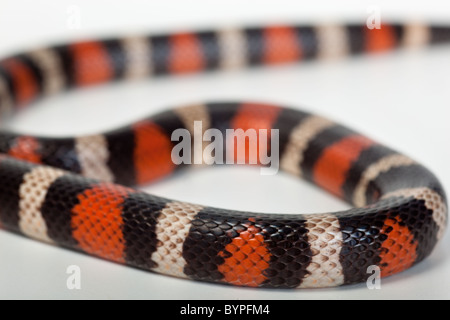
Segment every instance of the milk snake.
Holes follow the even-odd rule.
[[[3,130],[0,134],[0,223],[2,228],[40,240],[131,266],[177,277],[251,287],[294,288],[330,287],[365,281],[369,275],[367,268],[373,265],[380,267],[382,276],[388,276],[409,268],[427,257],[443,234],[447,219],[446,196],[441,184],[429,170],[415,161],[352,130],[319,116],[281,106],[247,102],[223,102],[199,104],[172,109],[110,132],[72,138],[52,138],[23,135]],[[450,41],[450,28],[412,25],[387,25],[371,30],[362,25],[306,26],[278,26],[125,38],[82,42],[51,47],[11,56],[0,61],[0,106],[3,115],[21,109],[40,97],[54,94],[73,87],[81,87],[122,79],[308,60],[382,51],[398,47],[414,48]],[[279,129],[280,169],[308,180],[353,204],[355,208],[342,212],[311,215],[301,214],[266,214],[220,209],[161,198],[129,188],[162,178],[183,167],[172,162],[171,151],[175,143],[170,135],[177,127],[192,130],[195,119],[206,128]]]

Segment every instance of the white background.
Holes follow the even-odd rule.
[[[412,156],[438,174],[447,190],[450,190],[449,100],[450,45],[414,53],[398,52],[331,62],[314,62],[305,64],[201,75],[193,75],[103,86],[52,98],[20,114],[11,125],[22,132],[51,135],[68,135],[97,132],[123,124],[158,110],[193,102],[242,99],[276,103],[306,109],[336,119]],[[365,23],[368,7],[375,5],[381,10],[382,19],[421,19],[432,22],[450,21],[450,8],[447,1],[340,1],[287,1],[199,0],[129,1],[0,0],[0,56],[46,44],[82,38],[137,33],[163,32],[173,30],[275,23],[295,23],[351,20]],[[450,256],[448,252],[450,237],[448,233],[429,258],[406,272],[382,280],[382,290],[368,290],[364,284],[331,289],[305,290],[261,290],[200,283],[145,272],[37,242],[0,230],[0,298],[43,298],[75,299],[84,298],[115,299],[122,298],[169,299],[337,299],[450,298]],[[327,212],[348,208],[347,205],[310,185],[284,174],[260,177],[258,168],[221,168],[188,171],[145,188],[149,192],[166,197],[220,207],[265,212],[289,212],[294,213]],[[66,285],[68,265],[79,265],[82,273],[81,290],[67,290]],[[69,14],[73,5],[81,11],[80,30],[68,28]]]

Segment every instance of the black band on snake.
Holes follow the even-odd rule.
[[[415,161],[352,130],[320,116],[285,107],[248,102],[198,104],[172,109],[110,132],[71,138],[49,138],[0,131],[0,225],[5,229],[43,241],[135,267],[177,277],[251,287],[294,288],[329,287],[365,281],[370,275],[366,272],[369,266],[379,266],[382,276],[388,276],[409,268],[427,257],[443,234],[447,220],[447,206],[445,193],[438,179],[427,169]],[[387,25],[371,30],[362,25],[322,26],[279,26],[138,37],[82,42],[36,50],[0,60],[0,105],[3,116],[24,107],[38,98],[61,92],[68,88],[92,85],[114,80],[151,76],[321,59],[400,48],[416,48],[432,44],[450,42],[450,28],[418,25]],[[173,131],[182,127],[192,133],[194,121],[201,121],[203,129],[215,128],[223,132],[227,129],[279,129],[279,163],[282,170],[306,179],[353,204],[355,208],[344,212],[315,214],[265,214],[221,209],[160,198],[131,188],[166,176],[184,166],[174,164],[170,156],[175,143],[170,139]]]

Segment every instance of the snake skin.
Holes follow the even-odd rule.
[[[338,286],[368,280],[368,266],[379,266],[382,276],[389,276],[413,266],[428,256],[444,233],[447,222],[447,199],[441,184],[431,172],[417,162],[346,127],[319,116],[281,106],[247,102],[223,102],[199,104],[169,110],[115,130],[96,135],[67,138],[47,138],[0,131],[0,224],[2,228],[36,239],[135,267],[172,276],[241,286],[275,288],[310,288]],[[395,48],[420,48],[427,45],[450,42],[450,27],[415,25],[384,25],[379,29],[370,30],[358,25],[324,26],[279,26],[138,37],[82,42],[51,47],[20,54],[0,60],[0,109],[3,115],[24,108],[37,99],[74,87],[82,87],[115,80],[152,76],[340,57],[353,54],[378,52]],[[171,151],[175,144],[171,139],[172,132],[181,127],[193,133],[195,121],[202,121],[203,129],[214,128],[224,133],[226,129],[279,129],[280,169],[312,182],[356,207],[344,212],[309,215],[266,214],[228,210],[169,200],[138,191],[131,187],[160,179],[183,167],[172,162]]]

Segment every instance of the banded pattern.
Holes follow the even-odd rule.
[[[67,138],[52,138],[28,136],[0,131],[0,225],[4,228],[38,239],[132,266],[178,277],[252,287],[291,288],[329,287],[364,281],[368,278],[367,268],[372,265],[380,266],[383,276],[389,276],[412,266],[427,257],[443,234],[447,223],[447,199],[441,184],[433,174],[415,161],[352,130],[322,117],[282,106],[248,102],[224,102],[191,105],[163,112],[115,130],[90,136]],[[136,78],[151,75],[174,74],[312,59],[325,59],[366,52],[377,52],[397,47],[419,48],[429,43],[450,43],[450,28],[415,25],[393,25],[371,30],[361,26],[278,26],[125,38],[83,42],[38,50],[0,60],[0,110],[4,112],[23,107],[41,96],[57,93],[66,88],[91,85],[113,80]],[[195,120],[202,124],[201,136],[210,128],[225,135],[227,129],[242,130],[244,138],[247,130],[262,130],[279,129],[278,151],[273,145],[244,141],[222,151],[238,162],[255,163],[250,155],[279,152],[281,169],[309,181],[354,204],[356,208],[343,212],[308,215],[263,214],[220,209],[165,199],[134,190],[129,186],[147,183],[167,176],[184,165],[174,165],[171,153],[177,142],[171,140],[173,131],[180,128],[196,135]],[[196,155],[202,155],[208,144],[194,145]],[[201,157],[193,163],[210,163],[210,159]],[[239,132],[232,138],[243,138]]]
[[[343,241],[338,218],[329,214],[313,215],[307,218],[305,225],[308,230],[308,241],[311,246],[311,262],[307,268],[308,273],[305,277],[300,286],[305,288],[316,287],[331,287],[340,285],[344,283],[344,278],[342,266],[339,257]]]
[[[57,93],[62,91],[65,85],[64,82],[64,74],[61,62],[61,60],[53,49],[41,49],[29,53],[28,59],[32,64],[41,79],[42,83],[42,91],[44,95],[49,95]]]
[[[76,138],[75,147],[77,154],[77,158],[80,164],[82,174],[86,177],[107,181],[113,181],[114,177],[108,165],[109,153],[106,138],[102,135],[96,135],[92,136],[85,136]]]
[[[186,277],[183,271],[186,263],[182,255],[184,242],[189,232],[192,221],[196,215],[203,207],[201,206],[175,202],[170,202],[161,210],[155,231],[157,235],[158,242],[156,251],[154,251],[151,257],[155,264],[154,271],[180,277]]]
[[[21,199],[19,203],[19,225],[22,232],[26,235],[43,241],[52,242],[48,236],[46,223],[40,211],[48,189],[51,184],[58,178],[64,174],[62,170],[54,169],[47,167],[36,167],[36,168],[24,175],[22,184],[19,190],[20,197]]]

